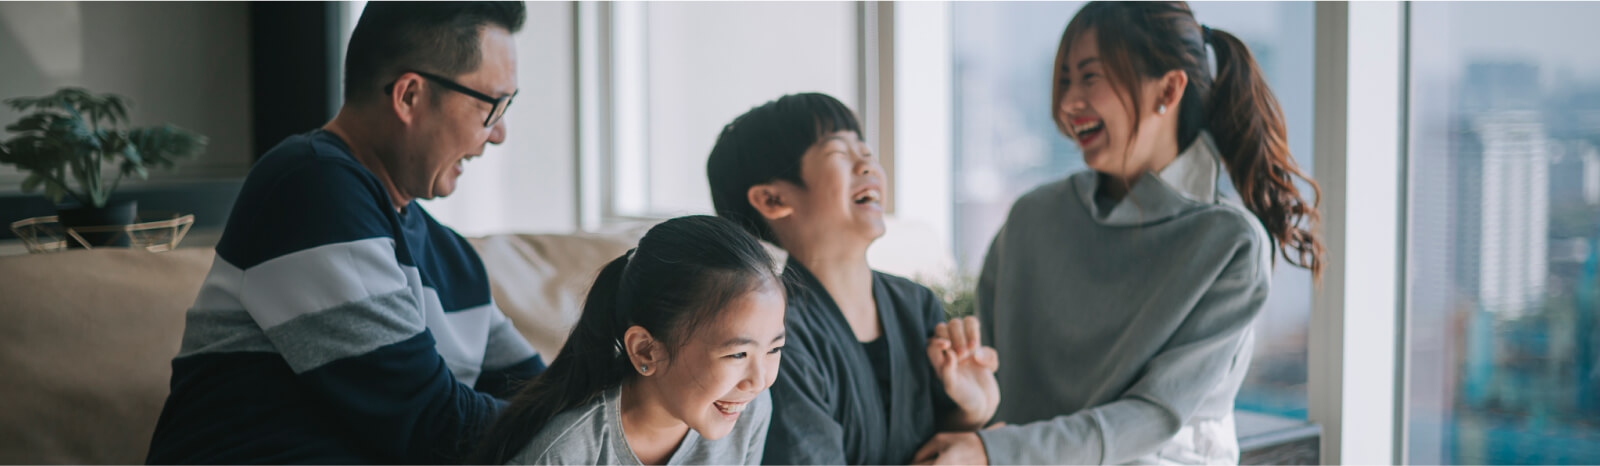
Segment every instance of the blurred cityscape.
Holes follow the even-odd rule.
[[[1414,144],[1411,260],[1413,273],[1410,418],[1410,460],[1416,464],[1600,464],[1600,376],[1595,367],[1600,332],[1597,267],[1600,254],[1600,82],[1565,81],[1545,86],[1539,65],[1526,61],[1479,60],[1467,63],[1447,90],[1419,95],[1417,109],[1429,113],[1448,112],[1442,119],[1425,112],[1413,120],[1443,122],[1419,128]]]

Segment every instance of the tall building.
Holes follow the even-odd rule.
[[[1457,118],[1455,162],[1457,273],[1458,287],[1483,311],[1500,318],[1514,318],[1539,307],[1543,301],[1548,273],[1548,248],[1550,188],[1550,143],[1539,108],[1538,67],[1525,64],[1475,63],[1468,66]]]
[[[1548,274],[1549,186],[1549,145],[1539,113],[1532,110],[1489,110],[1468,116],[1468,127],[1458,153],[1461,184],[1457,185],[1460,202],[1460,258],[1465,266],[1462,286],[1475,296],[1480,308],[1501,317],[1516,317],[1542,304]]]

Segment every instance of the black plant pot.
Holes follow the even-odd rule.
[[[63,227],[71,228],[94,227],[122,227],[134,223],[137,213],[137,201],[133,200],[110,202],[103,208],[87,207],[80,207],[57,209],[58,219]],[[124,231],[106,232],[80,232],[79,235],[92,247],[128,247],[130,243],[129,235]],[[82,244],[69,235],[66,239],[69,248],[83,248]]]

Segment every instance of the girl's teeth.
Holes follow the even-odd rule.
[[[747,404],[743,403],[736,405],[730,405],[719,402],[714,405],[721,411],[727,413],[734,414],[742,412],[742,411]]]

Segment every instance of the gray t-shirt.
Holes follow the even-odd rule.
[[[622,430],[619,398],[621,386],[606,390],[603,396],[590,404],[566,411],[553,418],[509,464],[618,464],[637,465],[641,463],[627,443]],[[764,391],[744,411],[729,434],[719,440],[707,440],[691,428],[668,461],[667,465],[708,464],[760,464],[772,411],[770,395]]]

